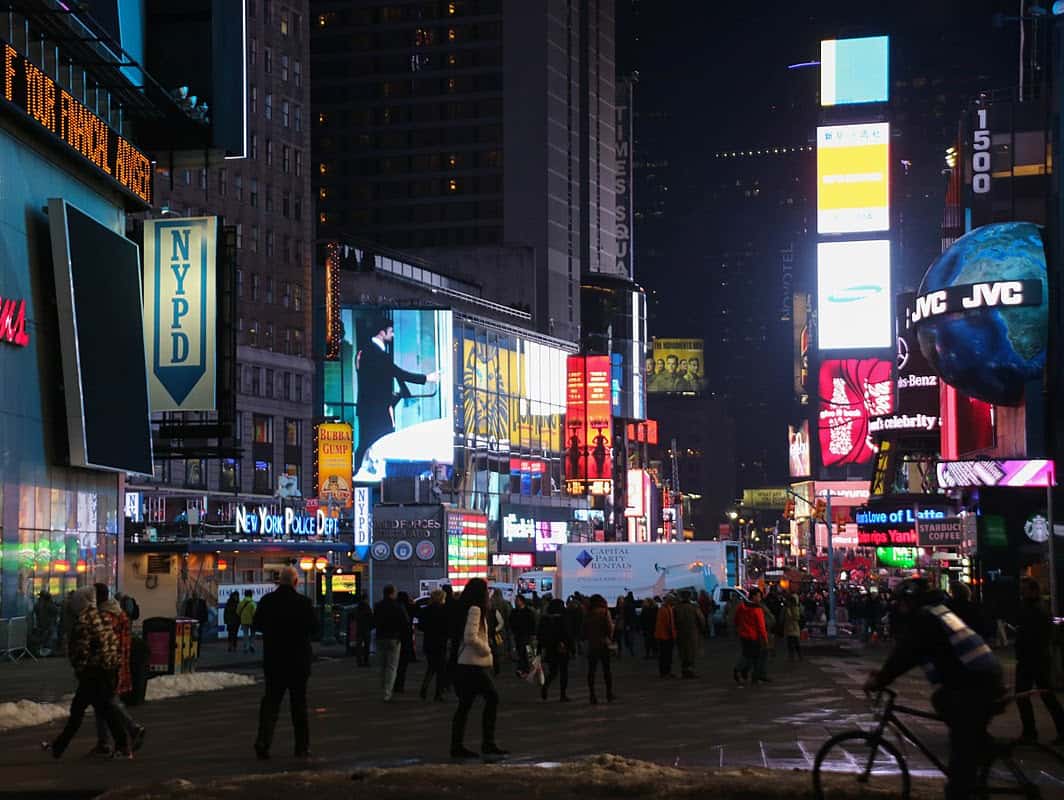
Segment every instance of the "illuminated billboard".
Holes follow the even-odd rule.
[[[799,478],[811,476],[811,457],[809,421],[804,419],[799,427],[788,425],[789,459],[789,473],[791,478]]]
[[[318,489],[317,496],[322,503],[333,503],[344,509],[350,509],[353,504],[353,495],[351,489],[353,442],[352,427],[346,423],[321,423],[316,428],[316,469]]]
[[[480,512],[448,509],[446,513],[447,559],[447,580],[454,589],[463,588],[471,578],[487,579],[488,553],[487,516]],[[428,546],[420,542],[419,546]]]
[[[377,483],[390,472],[398,472],[403,464],[453,463],[454,441],[454,395],[452,314],[449,310],[360,307],[342,309],[343,336],[337,361],[324,363],[324,415],[344,420],[353,426],[353,470],[355,483]]]
[[[888,348],[894,343],[892,332],[893,297],[891,292],[890,243],[887,239],[870,241],[820,242],[817,247],[818,346],[820,350],[834,350]]]
[[[692,393],[702,391],[705,387],[704,356],[703,358],[704,344],[702,339],[661,339],[655,338],[653,342],[652,357],[647,359],[647,391],[654,394],[671,393]]]
[[[819,233],[851,233],[889,230],[889,123],[863,123],[817,127],[817,228]]]
[[[1022,460],[979,459],[981,460],[940,462],[935,466],[939,484],[941,488],[951,488],[1004,486],[1015,487],[1045,487],[1056,485],[1053,461],[1041,459]]]
[[[838,40],[825,40],[821,42],[821,106],[829,106],[880,102],[885,104],[889,99],[889,36],[877,36]]]
[[[818,435],[823,466],[830,467],[839,465],[868,463],[872,458],[874,451],[870,438],[869,423],[871,417],[889,414],[893,412],[893,386],[890,362],[882,359],[834,359],[821,362],[819,377],[819,404]]]
[[[608,356],[569,356],[567,362],[567,384],[565,474],[569,494],[609,494],[612,490],[612,412],[610,389],[610,361]]]

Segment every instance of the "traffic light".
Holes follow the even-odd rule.
[[[812,515],[816,519],[822,521],[825,519],[826,511],[826,500],[823,498],[816,498],[815,504]]]
[[[793,499],[788,498],[785,503],[783,514],[784,518],[789,519],[794,519],[795,508],[795,504]]]

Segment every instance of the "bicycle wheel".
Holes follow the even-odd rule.
[[[825,742],[816,755],[813,768],[814,796],[819,800],[828,796],[828,789],[835,788],[852,790],[859,786],[863,797],[899,798],[906,800],[910,797],[911,780],[906,761],[893,744],[872,734],[861,731],[848,731],[834,736]],[[825,777],[830,773],[832,778]]]

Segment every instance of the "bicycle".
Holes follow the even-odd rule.
[[[911,778],[907,760],[899,748],[885,737],[888,727],[915,746],[939,772],[948,777],[948,766],[898,718],[899,714],[940,722],[942,718],[935,714],[896,704],[896,691],[884,689],[877,694],[873,707],[878,724],[872,731],[858,730],[845,731],[829,738],[818,751],[813,766],[814,796],[819,799],[826,797],[821,772],[848,772],[869,794],[880,793],[885,797],[910,798]],[[1017,742],[1005,742],[991,739],[991,756],[978,772],[976,798],[994,795],[1013,795],[1033,800],[1042,796],[1038,786],[1032,783],[1012,757]],[[1064,758],[1049,748],[1040,747],[1062,763]],[[1037,690],[1019,695],[1037,694]],[[840,764],[844,769],[832,768]]]

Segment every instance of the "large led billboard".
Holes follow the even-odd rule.
[[[701,392],[705,387],[704,356],[704,343],[702,339],[663,339],[655,338],[653,342],[652,357],[647,359],[647,392],[655,394]]]
[[[612,411],[610,395],[610,362],[608,356],[576,356],[568,356],[567,366],[566,446],[565,455],[565,476],[570,494],[609,494],[612,490]]]
[[[880,102],[887,102],[889,98],[889,36],[877,36],[838,40],[825,40],[821,42],[821,106],[827,106]]]
[[[811,461],[810,432],[808,420],[803,420],[799,426],[788,426],[789,472],[791,478],[803,478],[811,475]]]
[[[325,416],[340,418],[354,426],[352,469],[355,483],[376,483],[388,474],[396,475],[434,461],[441,464],[453,464],[454,438],[453,316],[449,310],[361,307],[342,310],[344,332],[337,363],[325,372]]]
[[[869,232],[889,230],[889,123],[861,123],[846,125],[823,126],[817,128],[817,231],[822,234]]]
[[[893,390],[891,363],[887,360],[870,358],[866,359],[831,359],[821,362],[819,376],[819,403],[818,432],[822,464],[826,467],[849,464],[864,464],[871,460],[874,452],[869,429],[870,418],[893,413]]]
[[[893,300],[891,290],[890,243],[887,239],[870,241],[820,242],[817,246],[817,268],[818,344],[820,350],[837,350],[887,348],[894,344],[892,333]]]

